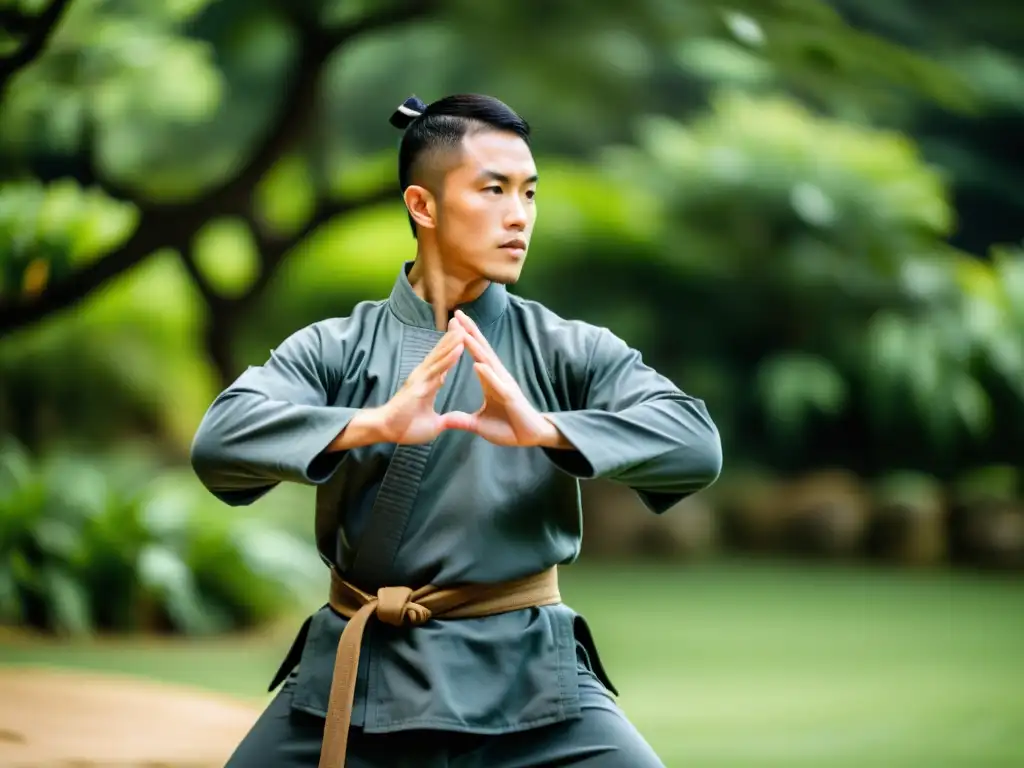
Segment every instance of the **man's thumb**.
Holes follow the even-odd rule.
[[[468,431],[475,431],[477,423],[477,418],[475,415],[460,411],[453,411],[441,415],[441,421],[443,429],[452,429]]]

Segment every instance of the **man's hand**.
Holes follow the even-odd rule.
[[[435,399],[445,380],[448,371],[456,365],[464,350],[465,331],[457,321],[452,320],[444,337],[411,374],[388,403],[377,409],[380,441],[401,444],[418,444],[432,441],[446,428],[443,419],[435,410]]]
[[[457,311],[454,319],[465,331],[464,340],[465,348],[475,360],[474,368],[480,380],[484,396],[484,403],[476,413],[450,412],[440,417],[445,428],[470,431],[497,445],[524,447],[567,447],[567,443],[555,426],[530,404],[514,379],[501,362],[473,320],[461,311]]]
[[[457,363],[463,352],[466,333],[460,324],[453,320],[441,340],[409,376],[392,398],[382,406],[364,409],[357,414],[328,449],[336,451],[377,443],[418,444],[433,441],[446,427],[444,418],[435,411],[435,400],[449,370]]]

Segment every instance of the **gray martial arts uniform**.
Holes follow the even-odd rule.
[[[374,445],[331,454],[322,452],[360,408],[384,404],[444,334],[435,330],[432,308],[411,289],[405,264],[387,300],[359,303],[349,317],[316,322],[284,340],[264,365],[250,368],[213,402],[194,439],[192,458],[196,473],[209,490],[228,504],[248,505],[283,481],[317,485],[315,533],[322,558],[348,580],[371,593],[385,585],[423,586],[512,580],[575,560],[581,544],[580,478],[606,478],[632,487],[650,510],[659,514],[717,479],[723,460],[718,432],[701,401],[687,395],[642,362],[640,355],[606,329],[563,318],[492,283],[478,299],[461,307],[477,324],[535,409],[549,414],[576,450],[500,447],[468,432],[449,431],[423,446]],[[609,697],[610,685],[583,617],[561,603],[475,619],[432,620],[416,628],[369,624],[358,669],[347,766],[405,765],[396,756],[406,744],[415,744],[416,765],[542,766],[558,753],[578,754],[581,766],[660,765]],[[326,606],[308,619],[272,685],[288,678],[281,694],[233,757],[232,766],[315,765],[339,638],[347,620]],[[437,411],[474,411],[482,404],[482,390],[467,352],[447,377],[437,399]],[[431,763],[424,744],[439,745]],[[423,740],[423,730],[441,732]]]

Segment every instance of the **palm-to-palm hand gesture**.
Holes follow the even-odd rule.
[[[451,321],[443,338],[410,375],[391,399],[385,405],[361,410],[330,445],[327,450],[338,451],[379,442],[409,445],[430,442],[446,429],[470,431],[491,442],[502,446],[565,448],[573,447],[553,424],[532,406],[473,321],[460,310]],[[469,351],[484,394],[483,406],[472,414],[457,411],[438,415],[434,403],[449,371],[458,363],[464,351]]]
[[[556,427],[530,404],[517,383],[501,362],[473,320],[461,311],[457,311],[454,320],[464,330],[463,343],[475,362],[474,367],[483,389],[484,403],[475,413],[449,412],[440,417],[445,428],[470,431],[493,443],[504,446],[531,447],[535,446],[560,447],[564,441]]]

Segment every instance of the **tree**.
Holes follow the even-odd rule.
[[[6,335],[69,309],[158,252],[175,251],[207,308],[205,346],[224,383],[239,370],[232,354],[233,334],[271,284],[286,258],[326,221],[358,209],[397,200],[392,180],[372,158],[381,147],[323,130],[323,120],[359,129],[360,120],[349,102],[340,107],[333,91],[345,88],[337,62],[349,64],[377,46],[378,77],[395,74],[400,62],[416,61],[416,48],[444,46],[431,69],[417,69],[417,82],[440,86],[488,84],[503,76],[510,93],[540,100],[551,113],[552,149],[571,151],[628,135],[636,110],[673,110],[689,77],[675,59],[680,39],[736,39],[775,66],[781,81],[818,97],[886,82],[955,101],[955,91],[931,63],[850,29],[823,3],[813,0],[786,3],[740,2],[726,15],[712,2],[681,5],[650,0],[628,7],[610,2],[517,5],[515,11],[479,3],[405,0],[356,6],[338,2],[187,2],[166,6],[145,2],[110,5],[91,0],[61,0],[36,17],[8,10],[9,28],[26,36],[14,58],[20,73],[8,82],[0,140],[0,155],[11,179],[48,185],[66,178],[124,204],[132,215],[122,238],[100,253],[76,256],[65,232],[47,243],[21,219],[9,225],[0,255],[7,279],[0,300],[0,333]],[[240,223],[252,240],[255,263],[242,285],[227,290],[196,257],[196,239],[209,224],[226,219]],[[298,168],[307,203],[296,218],[282,223],[262,204],[276,177]],[[390,110],[401,97],[383,88],[376,93],[361,91],[366,103]],[[509,41],[530,40],[531,45],[493,44],[495,28]],[[664,89],[637,88],[655,75]],[[379,58],[382,47],[395,56],[393,62]]]
[[[230,352],[230,329],[267,286],[286,254],[321,223],[336,215],[386,199],[392,190],[374,190],[360,197],[319,200],[311,217],[296,231],[282,235],[258,217],[252,197],[261,179],[305,138],[315,112],[325,63],[336,50],[362,35],[412,21],[430,9],[429,3],[409,1],[327,29],[300,12],[291,12],[287,18],[296,36],[296,58],[284,76],[277,110],[242,160],[227,176],[184,200],[165,201],[109,178],[97,159],[99,114],[86,117],[82,126],[85,136],[72,159],[73,175],[83,187],[99,187],[109,198],[130,203],[138,213],[133,233],[118,247],[93,262],[80,267],[23,300],[6,303],[0,310],[0,327],[8,332],[28,325],[52,313],[75,305],[90,293],[135,266],[160,248],[172,248],[177,252],[210,310],[206,343],[212,359],[226,380],[235,374]],[[248,224],[258,244],[259,268],[256,277],[242,294],[228,297],[219,293],[199,268],[193,254],[194,235],[214,216],[239,216]],[[46,155],[35,168],[46,182]],[[181,42],[171,38],[166,48],[171,51]],[[93,21],[98,26],[109,20],[101,16]],[[68,167],[57,165],[61,176]]]

